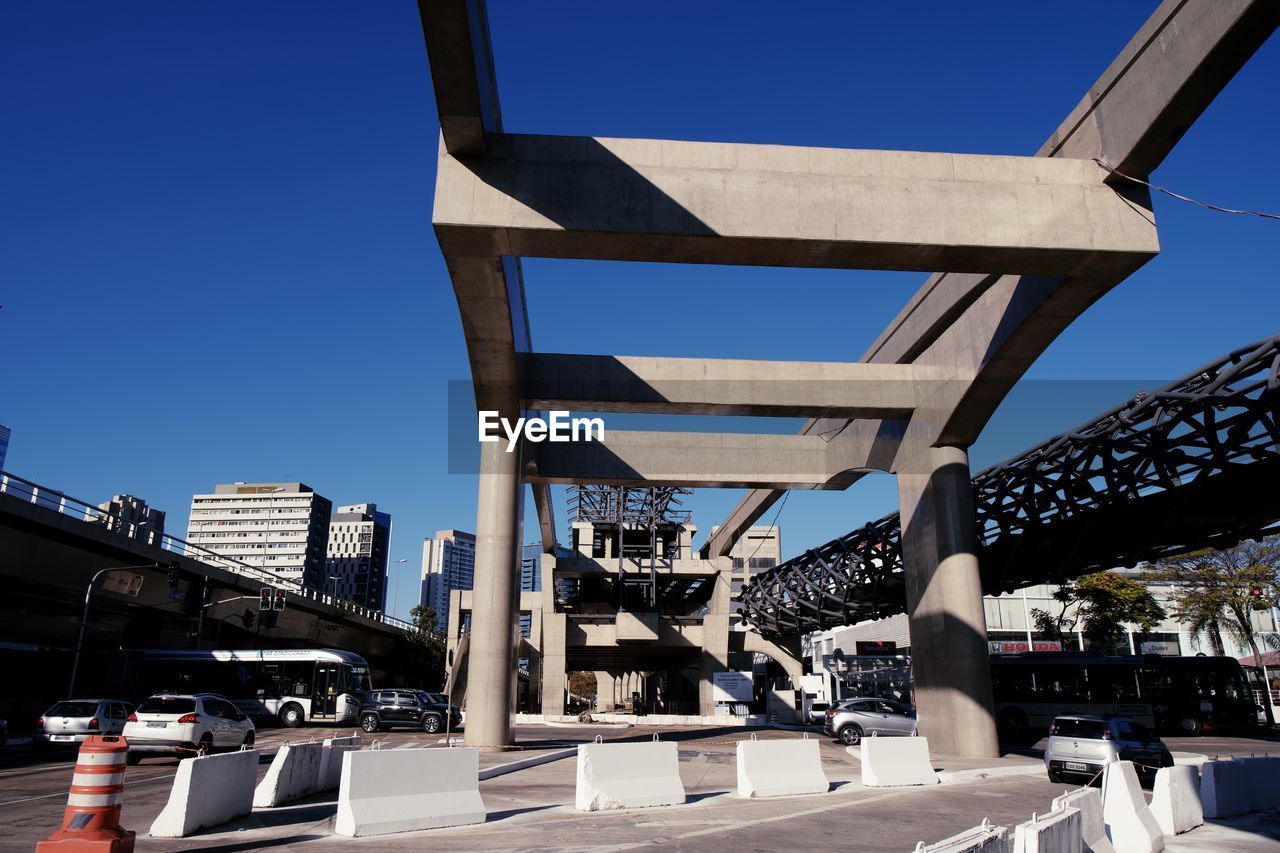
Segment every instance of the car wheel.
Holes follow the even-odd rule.
[[[198,744],[198,748],[202,754],[208,755],[213,752],[213,742],[211,733],[205,733],[201,738]]]
[[[440,718],[432,713],[424,716],[422,727],[425,732],[434,734],[440,731],[442,727]]]
[[[862,739],[863,733],[862,729],[857,724],[848,724],[839,731],[839,740],[847,746],[858,745]]]
[[[360,725],[362,730],[368,733],[374,733],[378,731],[380,727],[378,717],[373,714],[366,714],[361,718]]]
[[[1064,781],[1063,777],[1060,773],[1053,771],[1048,771],[1048,780],[1052,783],[1056,784],[1061,783]]]
[[[300,727],[305,720],[303,711],[301,707],[295,703],[290,703],[280,710],[279,716],[280,722],[286,727],[293,728]]]
[[[1028,721],[1024,712],[1018,708],[1006,708],[999,717],[998,728],[1002,730],[1009,735],[1020,735],[1026,732],[1028,728]]]
[[[1186,715],[1179,720],[1178,726],[1181,733],[1187,736],[1197,737],[1203,735],[1203,723],[1199,718],[1191,715]]]
[[[142,755],[139,753],[131,752],[126,755],[126,762],[128,766],[137,766],[142,759]]]
[[[253,748],[255,741],[255,732],[251,731],[245,734],[243,742],[243,746],[247,748]]]

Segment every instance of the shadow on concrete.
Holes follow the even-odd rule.
[[[327,834],[308,833],[310,834],[294,835],[272,839],[260,839],[249,841],[236,841],[223,844],[216,844],[201,846],[184,846],[180,848],[172,848],[187,851],[203,851],[203,853],[238,853],[238,851],[250,851],[282,847],[313,841],[332,839],[334,837]]]
[[[566,804],[555,803],[551,804],[495,811],[488,811],[485,822],[487,824],[524,814],[534,813],[547,810],[554,809]]]

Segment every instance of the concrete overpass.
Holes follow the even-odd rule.
[[[996,755],[967,449],[1013,384],[1071,320],[1159,251],[1147,188],[1119,178],[1109,167],[1145,178],[1280,22],[1278,0],[1165,0],[1034,157],[1017,157],[521,135],[504,131],[483,0],[419,0],[442,131],[433,221],[458,301],[479,407],[512,419],[534,405],[563,401],[581,410],[802,414],[811,418],[799,437],[613,432],[603,446],[530,446],[509,454],[496,444],[482,444],[470,677],[476,699],[469,708],[468,743],[509,741],[514,677],[517,549],[520,545],[524,481],[533,485],[546,552],[555,551],[548,483],[623,483],[754,487],[710,543],[708,558],[723,561],[736,538],[787,488],[844,488],[871,469],[898,475],[907,606],[911,621],[921,728],[943,754]],[[754,386],[726,361],[533,355],[519,260],[520,255],[675,262],[918,270],[934,273],[858,362],[838,365],[753,364]],[[548,363],[575,380],[567,390],[548,375]]]
[[[86,651],[128,648],[194,648],[202,604],[210,603],[203,620],[203,648],[246,648],[336,647],[359,652],[380,672],[395,672],[409,624],[337,601],[328,596],[170,536],[158,536],[88,504],[7,473],[0,473],[0,581],[5,593],[0,599],[0,613],[9,652],[32,651],[46,656],[74,649],[86,588],[94,574],[103,568],[148,566],[127,571],[142,578],[131,589],[104,576],[95,587],[84,643]],[[259,592],[264,585],[285,589],[287,604],[285,611],[259,611]],[[66,672],[57,674],[57,699],[66,688]],[[246,630],[242,616],[251,612],[253,627]],[[170,569],[177,569],[176,586],[170,586]],[[88,690],[93,683],[91,675],[79,681]]]

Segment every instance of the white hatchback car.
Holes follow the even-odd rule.
[[[189,757],[201,751],[207,753],[219,750],[235,750],[242,746],[253,746],[256,728],[248,716],[224,698],[216,694],[202,693],[198,694],[158,694],[143,701],[128,718],[123,733],[128,743],[128,764],[135,765],[147,754],[175,755]]]

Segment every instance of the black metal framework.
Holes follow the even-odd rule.
[[[680,497],[692,493],[690,489],[671,487],[628,487],[592,484],[580,484],[569,487],[569,521],[599,523],[644,528],[654,525],[687,524],[692,514],[688,511],[679,509],[682,503]]]
[[[992,595],[1038,583],[1061,582],[1086,573],[1208,547],[1222,548],[1280,531],[1280,341],[1278,335],[1235,351],[1160,390],[1144,393],[1077,429],[1055,437],[972,478],[983,589]],[[906,611],[899,514],[893,513],[752,578],[741,594],[739,611],[747,622],[766,636],[789,636],[897,614]]]

